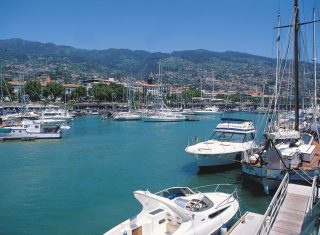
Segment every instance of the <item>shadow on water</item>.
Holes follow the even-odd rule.
[[[197,174],[200,175],[211,174],[225,172],[229,171],[233,171],[239,168],[240,165],[238,164],[231,164],[233,165],[219,166],[202,167],[198,168],[198,170]]]
[[[257,197],[261,197],[266,196],[263,189],[263,186],[259,183],[251,179],[247,176],[243,175],[241,175],[241,180],[242,188],[246,190],[251,193],[252,196]],[[271,192],[270,195],[273,195],[274,192]]]

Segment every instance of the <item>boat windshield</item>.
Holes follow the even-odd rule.
[[[216,140],[226,142],[233,142],[242,143],[245,139],[247,142],[248,136],[246,139],[246,134],[242,133],[233,133],[229,132],[215,131],[211,137],[210,139],[212,140]]]
[[[186,196],[194,194],[194,192],[188,188],[186,187],[182,187],[184,188],[172,188],[166,189],[157,193],[156,194],[156,195],[161,196],[167,198],[171,200],[175,198],[180,197]]]
[[[210,199],[203,195],[204,196],[200,199],[190,199],[192,200],[185,198],[176,198],[174,201],[177,205],[183,208],[193,212],[198,212],[206,210],[210,208],[214,205],[212,201]]]

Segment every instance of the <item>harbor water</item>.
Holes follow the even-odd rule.
[[[146,123],[141,121],[117,122],[110,119],[102,121],[98,116],[76,118],[71,125],[71,129],[64,132],[62,139],[54,140],[20,141],[4,141],[0,143],[0,234],[12,235],[43,234],[102,234],[124,220],[138,214],[142,207],[135,199],[132,192],[136,190],[147,190],[154,192],[173,186],[187,186],[191,188],[212,184],[234,184],[238,189],[241,212],[248,210],[255,212],[264,213],[272,196],[264,196],[262,188],[244,181],[239,167],[223,171],[213,171],[199,172],[195,159],[183,151],[189,140],[196,136],[203,140],[209,138],[216,124],[220,121],[219,116],[201,117],[201,121],[191,122],[167,123]],[[239,118],[251,118],[258,120],[257,115],[249,114],[232,114],[231,116]],[[257,120],[254,125],[260,125]]]

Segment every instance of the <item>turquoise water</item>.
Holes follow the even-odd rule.
[[[41,140],[30,142],[13,141],[0,143],[0,234],[102,234],[122,221],[138,213],[141,209],[140,205],[133,196],[132,191],[141,189],[153,191],[159,191],[164,188],[174,186],[186,186],[193,187],[210,184],[223,183],[229,183],[238,185],[240,205],[242,212],[249,210],[263,213],[270,201],[256,185],[244,184],[239,168],[223,172],[199,172],[194,158],[183,151],[190,137],[199,136],[202,140],[208,138],[219,120],[212,117],[204,117],[198,122],[164,123],[146,123],[138,121],[128,122],[118,122],[111,120],[102,120],[97,117],[82,117],[74,120],[70,130],[65,131],[63,139],[57,140]],[[233,114],[234,117],[249,117],[244,114]]]

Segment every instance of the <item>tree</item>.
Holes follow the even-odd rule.
[[[93,85],[93,86],[90,90],[90,95],[91,93],[93,97],[94,95],[95,100],[100,101],[106,101],[108,97],[108,92],[107,85],[105,84],[95,84],[97,85]],[[111,94],[110,95],[111,97]]]
[[[14,90],[12,85],[6,80],[1,80],[0,78],[0,102],[1,100],[1,99],[5,99],[5,97],[8,97],[10,101],[11,99],[12,101],[13,94],[13,90]]]
[[[54,101],[58,98],[60,98],[64,95],[65,89],[61,84],[55,82],[52,82],[48,83],[44,90],[44,96],[52,101]]]
[[[72,91],[71,96],[71,97],[69,98],[78,100],[80,99],[84,99],[87,95],[87,91],[85,87],[81,86],[79,87],[78,87],[74,90]]]
[[[93,86],[89,93],[93,95],[96,101],[122,101],[124,97],[125,99],[126,97],[126,93],[127,93],[124,86],[119,84],[111,83],[110,85],[102,84],[97,84]]]
[[[185,89],[182,93],[182,97],[186,100],[185,101],[189,102],[192,101],[193,96],[194,97],[201,97],[201,90],[194,88],[190,88],[186,90]]]
[[[32,101],[39,101],[41,97],[41,93],[42,89],[41,84],[39,81],[35,80],[29,80],[26,82],[25,89],[25,93],[30,97],[28,98]]]

